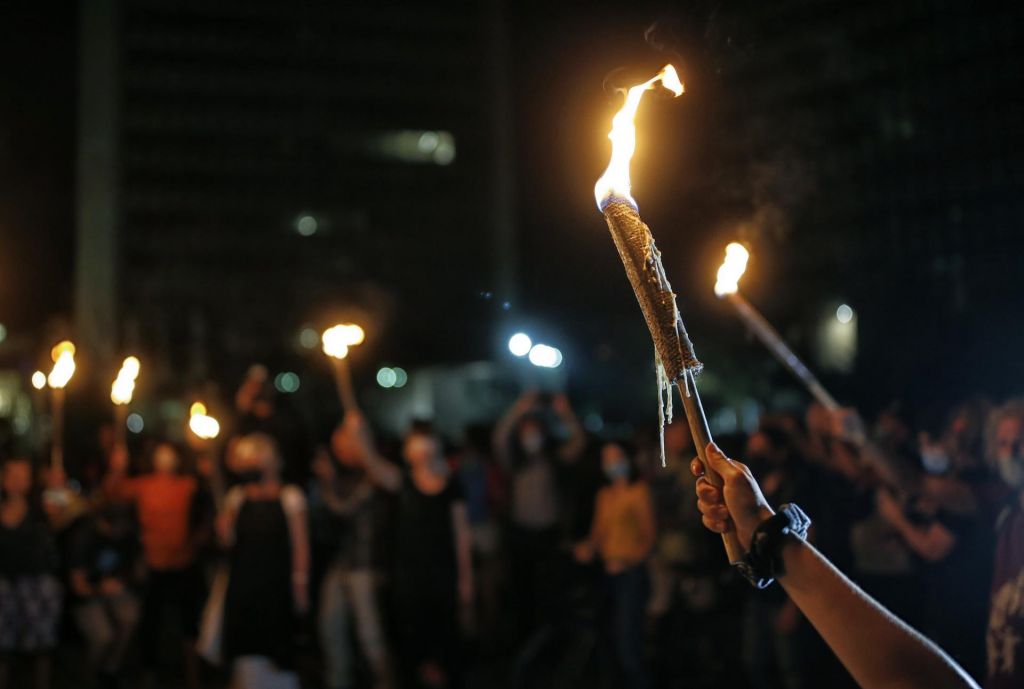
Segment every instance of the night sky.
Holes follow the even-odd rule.
[[[877,406],[897,396],[924,401],[976,390],[1001,395],[1020,388],[1024,335],[1014,322],[1024,301],[1024,279],[1017,268],[1024,213],[1024,118],[1018,96],[1024,11],[1012,5],[989,5],[983,13],[962,2],[894,3],[867,8],[839,2],[713,3],[516,3],[509,3],[518,237],[518,291],[508,314],[474,296],[490,286],[466,285],[466,299],[456,302],[470,320],[492,322],[496,333],[523,322],[564,347],[571,375],[585,391],[649,375],[650,343],[593,198],[592,187],[607,161],[606,130],[617,101],[601,84],[647,77],[669,59],[678,65],[688,93],[676,101],[650,99],[641,110],[633,179],[635,197],[656,236],[699,353],[721,378],[708,384],[758,394],[785,377],[710,292],[725,243],[742,237],[755,254],[743,288],[802,352],[810,354],[813,327],[836,303],[849,302],[859,313],[860,349],[853,375],[823,375],[842,397]],[[0,314],[7,327],[34,329],[69,309],[73,240],[76,62],[76,3],[42,2],[0,9]],[[483,359],[493,352],[477,339],[455,337],[447,353],[450,360]],[[653,44],[643,35],[657,21]],[[396,352],[416,364],[417,352]]]

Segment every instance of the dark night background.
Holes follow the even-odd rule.
[[[164,363],[164,389],[212,378],[231,386],[252,360],[316,371],[320,360],[294,346],[298,330],[349,313],[368,322],[369,340],[356,374],[367,385],[378,360],[416,367],[507,357],[503,341],[521,327],[563,348],[572,389],[616,418],[651,418],[654,411],[649,339],[591,193],[609,153],[605,136],[617,101],[601,85],[615,69],[645,78],[671,58],[679,68],[688,93],[676,101],[649,99],[641,109],[633,191],[662,251],[685,318],[707,368],[707,395],[720,402],[753,396],[768,404],[790,381],[710,291],[725,243],[740,237],[753,249],[743,291],[814,364],[813,330],[844,301],[857,309],[857,356],[852,370],[821,374],[840,399],[872,408],[901,397],[920,409],[977,391],[997,396],[1021,391],[1024,333],[1016,324],[1024,293],[1018,255],[1024,246],[1024,115],[1019,97],[1024,6],[949,2],[401,3],[125,1],[112,18],[82,2],[5,3],[0,22],[0,320],[8,329],[3,366],[30,373],[56,333],[67,333],[76,299],[76,253],[83,250],[76,170],[82,103],[113,84],[117,116],[109,125],[117,140],[116,324],[108,346],[111,352],[139,351]],[[388,157],[382,133],[402,130],[451,131],[458,152],[451,165],[407,164]],[[110,83],[85,80],[80,56],[104,48],[82,44],[80,26],[99,17],[113,28],[116,69]],[[303,212],[318,217],[320,232],[300,238],[293,225]],[[643,40],[653,22],[659,48]]]

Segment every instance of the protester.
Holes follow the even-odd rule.
[[[495,457],[508,476],[510,523],[508,539],[509,572],[520,637],[526,636],[538,623],[544,611],[552,607],[552,563],[557,557],[557,548],[566,535],[567,515],[564,509],[565,492],[560,484],[559,473],[564,466],[576,462],[585,448],[585,435],[565,395],[554,395],[549,401],[533,390],[523,395],[495,427],[493,438]],[[562,427],[562,440],[550,427],[547,412],[552,413]]]
[[[375,488],[362,465],[360,445],[350,428],[343,425],[333,434],[331,446],[341,465],[336,464],[328,449],[322,448],[316,455],[312,466],[314,477],[310,494],[310,510],[329,535],[329,542],[324,545],[327,568],[320,585],[318,623],[324,660],[325,685],[330,689],[352,686],[354,662],[351,639],[353,628],[361,650],[369,665],[377,688],[391,685],[390,661],[378,603],[377,578],[377,504]]]
[[[138,541],[131,507],[102,501],[92,513],[81,517],[70,529],[68,548],[69,590],[73,595],[72,614],[88,649],[89,670],[99,688],[115,686],[122,682],[126,653],[139,621],[141,608],[138,590],[142,578]]]
[[[32,669],[32,687],[46,689],[50,686],[51,653],[56,646],[63,592],[56,574],[57,562],[55,543],[35,494],[31,463],[28,459],[20,457],[6,460],[0,468],[0,689],[9,688],[13,660],[23,656],[30,661]]]
[[[1010,491],[996,520],[996,541],[994,573],[991,589],[991,604],[987,636],[987,674],[986,689],[1018,689],[1024,685],[1024,400],[1016,399],[1008,402],[994,412],[989,422],[986,446],[987,456],[994,461],[996,470]]]
[[[196,560],[201,538],[207,534],[208,512],[200,501],[199,487],[195,477],[183,473],[181,452],[172,444],[163,441],[154,446],[147,457],[147,472],[135,478],[126,478],[127,464],[124,454],[115,454],[105,480],[105,488],[112,498],[133,502],[136,507],[146,575],[141,626],[142,656],[144,668],[152,675],[159,666],[165,633],[164,624],[173,620],[180,635],[185,671],[185,685],[191,689],[199,688],[199,666],[195,646],[204,587],[203,574]]]
[[[463,685],[464,662],[460,650],[459,610],[471,605],[474,598],[474,586],[469,525],[462,491],[442,455],[440,441],[428,423],[415,423],[405,437],[401,453],[406,465],[402,470],[378,455],[369,437],[369,431],[361,417],[351,415],[346,421],[361,440],[364,462],[368,472],[379,485],[397,496],[397,509],[395,517],[393,591],[400,672],[403,687],[459,687]]]
[[[611,605],[612,636],[626,686],[644,689],[651,685],[645,654],[643,629],[649,589],[647,561],[656,540],[656,530],[650,492],[646,482],[638,479],[637,470],[623,446],[617,443],[608,443],[602,449],[601,464],[608,483],[597,495],[593,523],[589,537],[575,547],[576,558],[587,563],[599,554],[606,575]]]
[[[235,686],[248,688],[271,687],[297,687],[295,647],[296,617],[308,611],[310,554],[306,516],[306,500],[299,487],[281,482],[282,461],[275,441],[267,435],[257,433],[242,437],[234,449],[241,482],[226,495],[224,511],[219,518],[218,529],[222,541],[229,550],[229,581],[224,605],[223,655],[232,665]]]

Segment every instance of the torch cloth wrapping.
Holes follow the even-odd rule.
[[[694,354],[693,347],[677,309],[676,299],[668,280],[652,234],[633,206],[624,202],[612,201],[602,209],[611,234],[650,331],[659,361],[670,383],[678,381],[688,369],[695,375],[703,366]]]

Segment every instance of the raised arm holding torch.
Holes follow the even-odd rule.
[[[126,423],[128,406],[132,400],[136,382],[140,369],[140,360],[132,355],[125,359],[111,388],[111,400],[114,405],[115,438],[122,447],[126,447]]]
[[[64,425],[65,389],[76,369],[74,357],[76,351],[74,344],[66,340],[57,344],[51,351],[51,355],[54,365],[46,381],[52,392],[52,409],[53,421],[51,445],[51,468],[62,476],[64,472]]]
[[[628,90],[623,108],[615,115],[609,138],[612,142],[611,160],[607,169],[594,187],[597,204],[604,216],[655,345],[657,373],[662,404],[659,412],[662,424],[671,420],[672,385],[679,387],[690,429],[699,458],[707,467],[705,449],[712,439],[697,390],[695,376],[703,368],[696,356],[677,307],[676,300],[649,228],[640,218],[636,202],[632,199],[629,166],[636,144],[635,115],[644,93],[659,84],[679,96],[684,89],[674,68],[667,64],[658,75]],[[730,564],[742,563],[744,553],[733,531],[721,534]],[[707,476],[714,485],[721,485],[720,477],[709,466]]]
[[[322,335],[323,352],[331,359],[336,385],[343,409],[347,412],[357,410],[358,406],[355,395],[350,366],[347,358],[351,347],[361,344],[365,338],[365,333],[360,326],[353,324],[339,324],[327,329]]]
[[[740,318],[762,343],[806,388],[815,399],[829,411],[836,411],[841,407],[831,394],[825,389],[814,375],[789,347],[778,332],[757,309],[750,304],[739,291],[738,282],[745,271],[749,253],[743,245],[733,242],[726,247],[726,257],[718,272],[715,293],[721,299],[727,299],[732,304]]]

